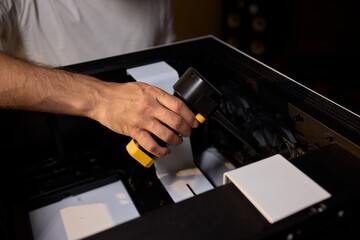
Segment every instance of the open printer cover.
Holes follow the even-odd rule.
[[[123,209],[134,210],[131,217],[113,226],[85,236],[89,239],[316,239],[344,239],[353,235],[359,227],[360,175],[360,116],[311,90],[277,71],[212,36],[198,38],[113,57],[63,67],[67,70],[93,76],[104,81],[121,82],[138,81],[128,70],[157,63],[164,63],[181,75],[190,67],[195,69],[224,95],[218,110],[236,127],[241,137],[236,136],[219,122],[209,119],[192,132],[189,144],[193,163],[212,187],[198,194],[189,184],[192,196],[178,201],[159,179],[159,169],[154,166],[146,169],[129,156],[125,148],[130,138],[115,133],[90,119],[56,114],[22,111],[0,110],[1,152],[0,239],[43,239],[46,230],[48,234],[54,223],[50,216],[45,214],[40,225],[47,229],[37,235],[32,221],[33,213],[75,197],[78,202],[93,190],[121,182],[125,201],[130,206]],[[272,222],[250,201],[247,193],[238,188],[239,182],[230,181],[219,183],[219,174],[215,171],[231,172],[248,167],[278,155],[322,188],[328,196],[276,221]],[[69,232],[76,231],[76,225],[63,222],[74,212],[68,207],[61,210],[62,224],[57,225],[65,229],[63,238],[50,239],[70,239]],[[281,201],[288,199],[286,193],[269,190]],[[253,184],[266,175],[258,172],[251,174]],[[102,221],[107,215],[97,214],[98,221]],[[276,178],[279,174],[270,171]],[[95,205],[99,209],[104,205]]]

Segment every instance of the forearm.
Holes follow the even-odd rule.
[[[0,107],[5,108],[22,109],[66,114],[84,116],[88,116],[90,111],[94,108],[94,100],[102,87],[102,82],[86,76],[63,71],[56,69],[51,69],[24,62],[5,55],[0,52]]]

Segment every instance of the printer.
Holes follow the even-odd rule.
[[[130,137],[117,134],[88,118],[40,112],[5,110],[0,111],[1,151],[0,239],[8,240],[33,239],[274,239],[348,239],[357,234],[359,226],[360,202],[360,115],[323,96],[276,70],[215,37],[210,35],[107,58],[61,67],[65,70],[93,76],[104,81],[118,82],[143,81],[158,86],[171,93],[173,84],[190,68],[194,69],[223,95],[217,110],[234,128],[225,127],[219,119],[209,118],[202,124],[178,147],[173,147],[171,156],[157,159],[151,167],[145,168],[132,158],[126,150]]]

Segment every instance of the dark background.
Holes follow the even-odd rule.
[[[174,7],[175,15],[174,24],[178,40],[186,39],[210,34],[215,36],[268,65],[300,83],[356,113],[360,115],[360,78],[358,73],[360,52],[360,10],[357,1],[343,0],[278,0],[274,1],[266,0],[214,0],[210,1],[200,0],[193,3],[188,0],[174,0]]]

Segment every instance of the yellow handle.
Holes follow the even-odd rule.
[[[154,162],[153,159],[140,149],[140,147],[138,143],[133,139],[127,144],[126,148],[129,154],[136,160],[145,167],[149,168],[150,167],[151,167]]]
[[[131,157],[132,157],[141,164],[145,167],[149,168],[150,167],[151,167],[154,162],[154,160],[142,150],[141,146],[133,139],[127,144],[126,148]],[[199,123],[203,123],[206,119],[207,118],[203,117],[199,112],[195,117],[196,119]]]

